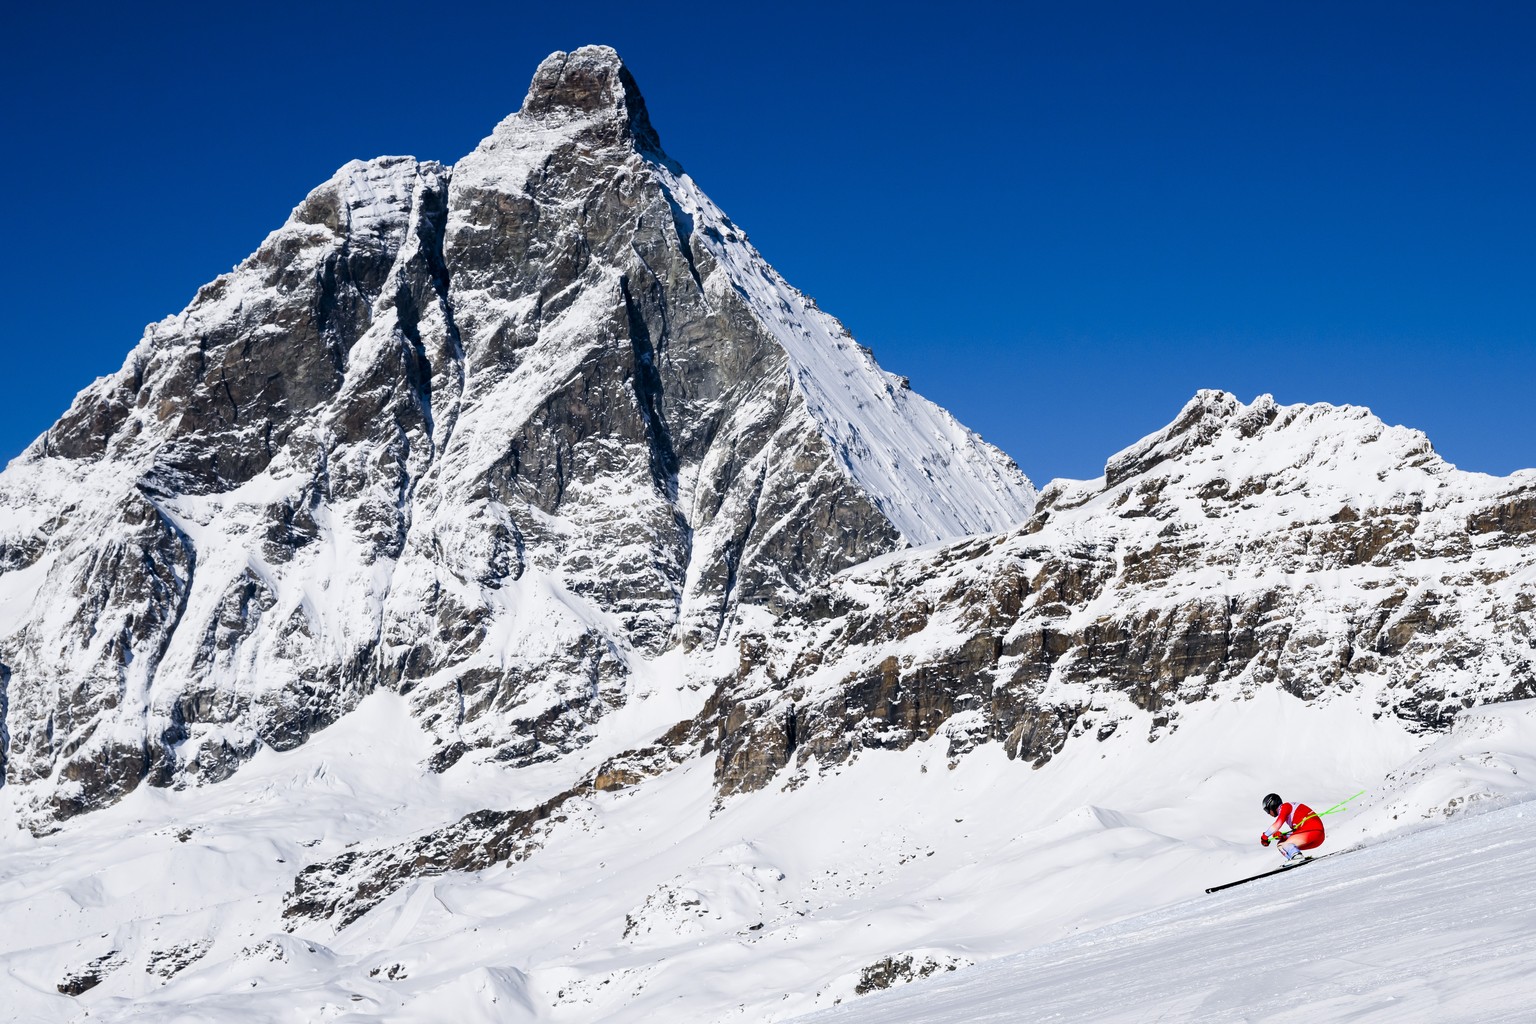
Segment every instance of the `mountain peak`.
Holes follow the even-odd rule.
[[[184,314],[159,323],[119,374],[86,392],[33,459],[0,478],[0,742],[0,774],[49,782],[35,787],[37,815],[62,818],[105,805],[150,778],[225,778],[264,743],[289,748],[350,710],[366,687],[399,686],[444,733],[442,770],[463,756],[544,759],[573,752],[597,738],[595,723],[650,678],[652,661],[676,651],[698,676],[729,655],[746,624],[765,621],[824,578],[898,548],[997,530],[1029,518],[1035,491],[1014,463],[896,378],[776,272],[682,169],[661,154],[635,82],[612,48],[588,47],[543,61],[522,106],[451,169],[397,157],[349,164],[310,195],[250,259],[203,290]],[[115,696],[131,662],[132,700],[96,700],[93,680],[65,712],[56,680],[94,679]],[[38,595],[61,590],[94,602],[81,615],[16,591],[19,569]],[[323,715],[287,696],[297,679],[325,694]],[[247,655],[217,647],[219,622],[235,622]],[[20,724],[51,721],[79,741],[63,756],[48,730]],[[261,661],[267,635],[307,637]],[[214,705],[197,696],[228,686],[246,703]],[[336,598],[319,605],[307,596],[321,581]]]
[[[537,68],[520,112],[527,119],[563,122],[577,120],[616,122],[624,126],[639,147],[660,150],[659,140],[649,121],[645,102],[631,73],[615,50],[608,46],[588,45],[568,53],[558,51],[545,58]]]

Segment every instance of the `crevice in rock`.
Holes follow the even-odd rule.
[[[221,372],[219,384],[220,383],[223,393],[231,408],[231,414],[230,423],[239,423],[239,404],[235,398],[227,376]]]
[[[748,510],[746,522],[724,546],[722,554],[726,566],[727,576],[720,598],[719,610],[715,633],[717,644],[724,631],[730,608],[736,592],[741,564],[745,556],[745,551],[755,529],[768,470],[765,462],[758,473],[749,497],[745,503]]]
[[[653,481],[662,494],[675,505],[678,493],[678,470],[680,465],[663,412],[664,391],[658,363],[661,353],[653,341],[648,323],[630,288],[628,278],[623,276],[620,280],[620,288],[625,303],[634,360],[633,382],[636,398],[644,419],[650,456],[650,469]],[[665,324],[663,326],[660,348],[665,346]]]
[[[147,662],[144,679],[145,693],[151,692],[162,660],[185,617],[196,573],[197,559],[196,548],[192,540],[161,507],[146,489],[141,487],[139,491],[145,501],[153,508],[161,523],[179,545],[184,561],[185,578],[178,577],[174,563],[167,566],[176,591],[169,618],[160,634],[159,643],[145,655]],[[148,776],[158,763],[161,777],[155,780],[156,784],[169,784],[174,767],[175,751],[174,744],[160,743],[155,751],[150,750],[149,703],[146,699],[144,708],[146,741],[144,775]]]
[[[9,721],[9,689],[12,672],[9,666],[0,662],[0,789],[7,785],[10,742]]]
[[[676,200],[669,189],[663,186],[661,191],[669,206],[680,249],[692,279],[702,293],[703,287],[690,240],[694,229],[693,217],[686,212]]]

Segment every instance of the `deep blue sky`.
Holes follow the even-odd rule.
[[[0,461],[19,453],[94,377],[116,371],[147,323],[182,309],[199,286],[239,261],[346,159],[401,153],[453,162],[520,104],[535,65],[549,52],[598,41],[617,47],[636,75],[664,144],[790,281],[814,296],[892,369],[1013,455],[1034,480],[1098,475],[1107,456],[1167,422],[1198,387],[1369,406],[1387,421],[1424,429],[1444,456],[1466,469],[1502,473],[1536,464],[1536,5],[1527,2],[1055,3],[842,4],[438,3],[31,4],[9,12],[3,78],[7,243],[0,252],[8,400],[0,405]]]

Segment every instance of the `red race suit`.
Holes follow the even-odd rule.
[[[1283,803],[1269,832],[1274,837],[1290,844],[1301,850],[1313,849],[1321,845],[1325,837],[1323,820],[1306,805],[1301,803]],[[1289,836],[1284,835],[1287,829],[1291,830]]]

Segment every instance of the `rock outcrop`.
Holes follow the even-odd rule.
[[[1224,392],[1201,392],[1167,428],[1112,457],[1099,481],[1051,483],[1029,522],[1018,529],[851,570],[813,589],[768,630],[742,636],[740,670],[716,695],[717,783],[723,795],[758,788],[787,769],[837,765],[869,747],[898,748],[940,735],[955,757],[981,742],[1003,742],[1009,755],[1041,766],[1073,736],[1105,736],[1133,727],[1155,742],[1193,701],[1240,699],[1274,684],[1309,702],[1363,694],[1384,714],[1425,730],[1445,730],[1458,711],[1478,704],[1536,696],[1536,530],[1522,512],[1536,495],[1536,471],[1499,478],[1459,471],[1442,461],[1419,432],[1385,425],[1363,408],[1277,405],[1267,395],[1246,406]]]

